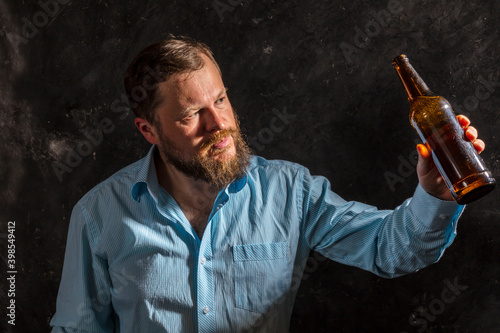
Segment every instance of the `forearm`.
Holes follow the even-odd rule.
[[[378,239],[376,265],[385,276],[394,277],[415,271],[438,261],[447,247],[451,244],[456,234],[457,221],[464,208],[452,201],[444,201],[430,196],[419,185],[412,198],[396,209],[393,213],[386,217],[384,225],[380,230]]]

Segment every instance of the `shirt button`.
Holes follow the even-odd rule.
[[[439,218],[443,220],[447,219],[448,217],[448,216],[444,214],[440,214],[442,215],[439,215]]]
[[[210,309],[207,305],[203,310],[203,313],[206,314],[210,311]]]
[[[203,266],[205,264],[207,260],[206,259],[204,256],[203,258],[201,258],[200,262]]]

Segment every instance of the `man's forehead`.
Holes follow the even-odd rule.
[[[173,74],[170,78],[159,85],[159,94],[165,97],[165,102],[174,102],[184,107],[195,105],[202,103],[205,97],[214,98],[224,94],[226,89],[218,72],[209,69],[205,66],[199,70],[195,70],[188,72]]]

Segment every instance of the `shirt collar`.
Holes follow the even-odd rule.
[[[235,180],[227,187],[227,191],[230,193],[234,193],[238,192],[243,189],[247,182],[247,173],[245,173],[242,177]]]
[[[159,186],[154,159],[157,149],[156,145],[153,145],[146,156],[140,161],[140,165],[133,185],[131,191],[131,195],[134,200],[138,202],[140,201],[140,196],[146,188],[157,202],[158,199],[159,191]]]
[[[146,188],[157,203],[158,201],[160,190],[160,186],[158,181],[154,159],[157,151],[156,145],[153,145],[146,156],[140,161],[140,165],[133,185],[131,191],[131,195],[134,200],[138,202],[140,201],[140,196]],[[236,193],[243,189],[247,182],[247,172],[244,176],[233,181],[225,190],[229,193]]]

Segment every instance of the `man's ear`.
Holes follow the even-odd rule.
[[[134,123],[141,133],[149,143],[154,144],[158,144],[159,142],[159,137],[157,132],[155,128],[146,120],[142,118],[138,117],[134,118]]]

